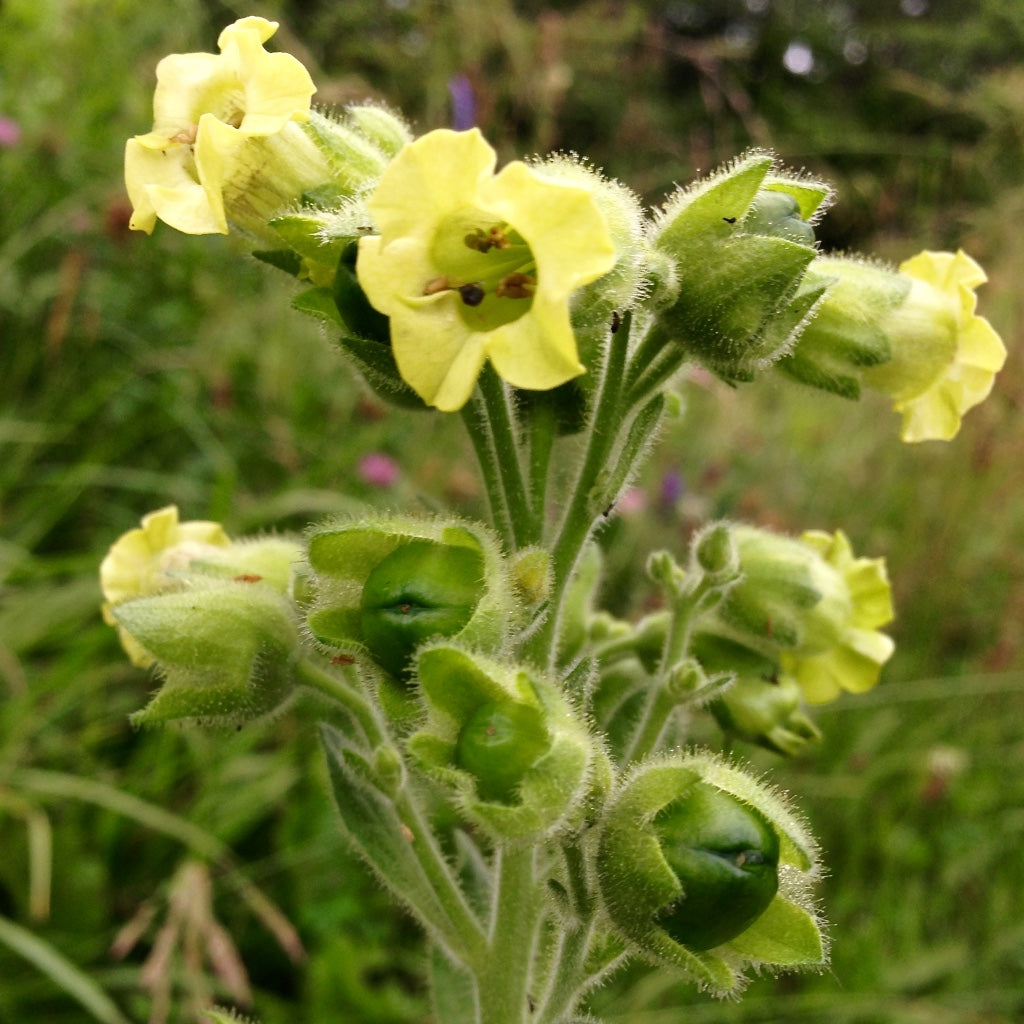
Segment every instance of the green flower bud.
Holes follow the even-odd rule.
[[[389,517],[330,524],[312,531],[309,542],[309,558],[316,595],[306,619],[313,636],[327,647],[370,659],[392,677],[407,679],[410,659],[417,647],[435,637],[457,638],[485,649],[501,648],[515,610],[508,570],[497,543],[483,527],[451,521]]]
[[[824,955],[818,925],[807,908],[803,881],[814,869],[816,845],[776,793],[711,754],[692,753],[641,764],[609,802],[595,839],[594,866],[603,907],[616,930],[640,952],[656,962],[680,968],[705,986],[721,994],[739,989],[742,962],[794,967],[821,963]]]
[[[691,949],[706,950],[719,946],[745,931],[767,909],[778,889],[779,839],[760,811],[713,787],[698,783],[656,816],[655,823],[665,860],[682,887],[682,896],[658,915],[659,924],[678,942]]]
[[[801,690],[793,677],[780,675],[773,679],[745,676],[738,677],[723,697],[711,705],[711,709],[722,728],[744,739],[786,756],[796,756],[808,742],[820,740],[822,734],[801,709]]]
[[[415,660],[419,686],[427,707],[427,721],[408,741],[409,751],[426,772],[451,790],[463,815],[497,839],[536,837],[563,821],[574,808],[580,811],[594,752],[589,733],[566,701],[559,685],[522,667],[499,663],[456,647],[441,644],[424,648]]]
[[[801,288],[802,278],[815,255],[813,231],[807,221],[823,204],[831,191],[824,185],[776,175],[772,155],[757,150],[671,198],[659,217],[650,238],[652,247],[671,256],[676,262],[675,300],[661,308],[657,326],[702,364],[727,380],[750,380],[757,369],[778,359],[786,350],[826,286]]]
[[[783,755],[796,756],[807,743],[821,739],[820,731],[802,710],[802,692],[796,680],[782,672],[777,664],[740,644],[712,634],[699,632],[692,638],[691,651],[709,673],[734,674],[734,683],[708,707],[724,731]]]
[[[813,226],[802,218],[799,204],[793,196],[781,191],[765,190],[757,195],[743,221],[743,228],[752,234],[781,237],[806,246],[813,246],[815,242]]]

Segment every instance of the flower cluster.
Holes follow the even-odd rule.
[[[723,521],[696,531],[685,562],[662,550],[646,561],[661,604],[636,624],[598,610],[604,559],[595,537],[623,497],[665,416],[678,407],[672,384],[687,361],[737,385],[770,369],[850,399],[869,387],[887,395],[903,418],[904,441],[954,437],[966,412],[985,398],[1006,355],[997,333],[975,310],[983,272],[966,254],[924,252],[896,269],[820,252],[816,227],[833,198],[831,188],[755,150],[677,193],[649,216],[631,191],[574,156],[556,155],[503,165],[479,130],[435,129],[415,138],[400,118],[378,105],[350,106],[339,119],[312,110],[313,81],[297,59],[264,49],[277,24],[249,16],[223,30],[219,54],[175,54],[158,65],[153,130],[127,142],[125,169],[135,228],[150,233],[158,219],[186,233],[244,232],[258,258],[305,283],[293,305],[329,325],[367,384],[395,406],[464,413],[487,493],[490,523],[400,513],[349,515],[312,527],[305,536],[233,541],[216,522],[180,522],[176,507],[153,512],[112,546],[100,569],[105,614],[135,665],[152,668],[162,685],[136,721],[244,722],[299,705],[320,723],[341,824],[354,848],[432,937],[434,982],[456,993],[437,1002],[438,1021],[582,1020],[581,995],[626,955],[677,968],[719,995],[739,992],[744,967],[820,967],[827,955],[809,887],[819,870],[816,843],[782,797],[718,755],[688,747],[693,716],[709,712],[728,734],[790,756],[822,736],[804,707],[872,688],[895,646],[884,630],[895,614],[884,560],[857,556],[842,531],[787,536]],[[358,463],[365,483],[389,489],[399,468],[378,452]]]

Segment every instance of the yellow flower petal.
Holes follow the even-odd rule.
[[[903,415],[901,438],[908,442],[951,439],[958,433],[963,415],[986,398],[993,386],[995,374],[1004,366],[1006,348],[987,320],[975,315],[977,298],[973,290],[988,279],[979,265],[962,252],[950,253],[925,251],[901,264],[900,272],[931,290],[926,292],[917,284],[908,292],[907,306],[912,309],[897,311],[893,317],[894,326],[907,322],[908,314],[924,321],[931,314],[936,334],[950,332],[950,354],[946,356],[915,344],[901,348],[898,334],[893,340],[893,363],[867,370],[866,380],[893,395],[894,409]]]
[[[360,282],[372,305],[390,318],[393,350],[400,375],[425,401],[445,411],[455,411],[468,401],[485,360],[490,358],[497,372],[514,386],[541,390],[555,387],[582,372],[569,315],[569,301],[575,289],[603,275],[615,265],[615,251],[605,221],[588,189],[554,182],[521,163],[512,163],[495,176],[496,155],[477,129],[466,132],[434,131],[403,148],[385,171],[368,205],[381,235],[361,240],[357,268]]]
[[[178,509],[172,505],[142,517],[141,527],[128,531],[113,544],[100,566],[100,581],[104,597],[110,605],[153,592],[167,585],[169,571],[179,570],[190,561],[210,548],[227,546],[230,542],[220,523],[209,521],[179,522]]]

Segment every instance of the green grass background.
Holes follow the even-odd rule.
[[[127,665],[99,613],[95,568],[110,542],[148,510],[176,501],[185,517],[222,519],[232,534],[303,527],[320,515],[370,505],[481,512],[481,497],[457,417],[424,419],[370,401],[316,325],[289,310],[290,286],[245,257],[232,239],[130,234],[120,174],[124,138],[148,130],[154,65],[164,53],[213,49],[220,28],[254,12],[283,21],[276,41],[310,66],[325,104],[372,96],[402,107],[420,132],[450,121],[449,79],[463,73],[475,87],[478,121],[506,158],[555,148],[578,149],[656,204],[671,187],[755,144],[834,181],[840,198],[821,231],[823,244],[902,259],[923,247],[964,247],[990,271],[980,307],[1006,339],[1010,359],[988,404],[970,414],[953,444],[899,445],[894,415],[872,397],[853,405],[770,380],[734,391],[697,374],[641,481],[644,506],[616,521],[608,537],[611,587],[623,613],[640,611],[650,597],[640,569],[651,546],[683,548],[693,526],[711,516],[739,517],[788,530],[844,527],[858,550],[887,556],[896,594],[898,651],[877,690],[818,712],[827,741],[811,756],[789,765],[747,748],[736,750],[794,794],[821,838],[829,870],[821,900],[832,925],[833,965],[824,975],[758,979],[741,1003],[712,1004],[662,972],[630,970],[594,997],[594,1012],[621,1024],[830,1021],[854,1024],[1006,1024],[1024,1020],[1024,517],[1022,511],[1021,221],[1024,216],[1024,30],[1013,0],[851,3],[774,0],[686,3],[391,0],[308,4],[135,0],[5,0],[0,6],[0,117],[16,121],[21,136],[0,151],[0,1023],[193,1020],[204,996],[239,1002],[238,960],[245,965],[262,1022],[427,1022],[418,937],[338,842],[314,733],[293,716],[242,732],[132,731],[126,716],[146,700],[152,681]],[[395,486],[377,490],[359,475],[359,459],[371,450],[395,457],[402,468]],[[174,879],[198,863],[211,883],[182,905]],[[810,73],[787,71],[785,57],[797,43],[815,56]],[[213,915],[231,942],[211,943]],[[665,481],[682,481],[682,493],[665,501]]]

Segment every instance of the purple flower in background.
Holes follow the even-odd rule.
[[[682,475],[676,471],[667,471],[662,478],[659,497],[659,502],[663,507],[670,508],[675,506],[683,495],[685,487]]]
[[[452,107],[452,127],[458,131],[468,130],[476,124],[476,105],[473,87],[469,78],[464,74],[457,74],[449,79],[448,84]]]
[[[380,488],[387,488],[393,486],[398,479],[400,470],[398,464],[390,456],[377,452],[365,455],[359,462],[359,473],[364,482],[372,486]]]
[[[0,116],[0,147],[10,148],[16,146],[21,140],[22,132],[20,124],[12,118]]]

